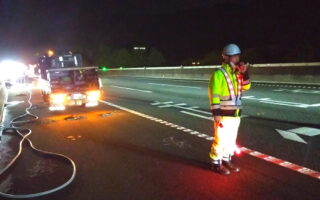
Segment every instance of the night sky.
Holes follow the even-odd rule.
[[[93,50],[106,46],[115,48],[139,46],[154,47],[160,49],[168,59],[168,64],[175,64],[180,62],[181,60],[206,54],[213,50],[221,49],[227,43],[233,42],[237,43],[243,48],[251,48],[262,47],[270,45],[291,46],[298,44],[320,47],[320,27],[319,8],[314,0],[297,1],[277,0],[272,1],[254,0],[115,0],[75,0],[71,1],[61,0],[0,0],[0,57],[16,55],[27,59],[32,55],[50,48],[60,50],[71,50],[75,51],[83,49]]]

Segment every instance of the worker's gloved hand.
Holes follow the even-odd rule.
[[[223,124],[221,122],[222,117],[220,116],[214,116],[214,120],[218,127],[223,128]]]
[[[248,63],[241,62],[237,65],[236,70],[238,73],[242,74],[243,78],[244,82],[245,81],[249,80],[248,67],[251,65]]]
[[[248,67],[249,63],[245,64],[244,62],[240,62],[236,69],[237,69],[237,71],[243,74],[247,72]]]
[[[219,124],[221,123],[221,116],[213,116],[215,122]]]

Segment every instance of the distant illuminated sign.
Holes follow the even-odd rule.
[[[135,47],[132,49],[137,50],[146,50],[146,47]]]

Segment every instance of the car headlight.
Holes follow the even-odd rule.
[[[55,104],[63,104],[66,100],[67,95],[65,94],[51,94],[50,97],[50,101]]]
[[[85,94],[87,94],[87,98],[89,102],[98,101],[100,99],[101,93],[99,90],[92,90],[94,91],[89,91]]]

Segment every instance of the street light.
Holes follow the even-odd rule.
[[[48,52],[47,52],[49,57],[52,57],[54,55],[54,51],[52,50],[48,50]]]

